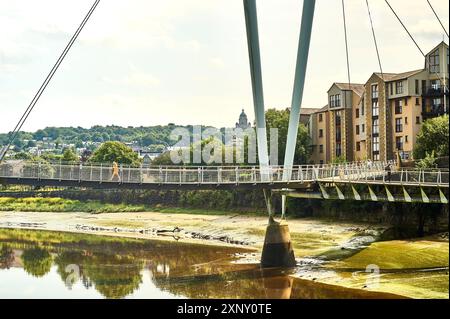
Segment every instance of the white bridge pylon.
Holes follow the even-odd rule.
[[[263,88],[260,52],[257,16],[256,0],[243,0],[246,24],[247,37],[250,67],[252,85],[254,109],[256,122],[258,154],[261,172],[261,180],[266,182],[269,175],[264,172],[269,172],[269,161],[267,139],[267,132],[264,112],[265,112]],[[308,58],[315,6],[315,0],[304,0],[302,17],[297,56],[296,68],[291,107],[284,163],[285,169],[283,173],[283,180],[287,181],[291,180],[292,170],[295,152],[299,122]],[[285,205],[282,205],[282,219],[285,215]],[[268,206],[269,215],[273,215],[273,210]],[[283,195],[282,203],[286,200],[285,195]]]

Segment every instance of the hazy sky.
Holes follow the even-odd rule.
[[[102,0],[25,125],[24,130],[34,130],[48,126],[84,126],[115,124],[126,126],[165,124],[172,122],[179,124],[205,124],[217,126],[233,126],[243,107],[253,122],[253,109],[242,0]],[[93,2],[93,0],[0,0],[0,133],[11,130]],[[284,108],[290,106],[302,4],[300,0],[257,0],[266,107]],[[317,0],[303,107],[322,107],[327,101],[326,92],[333,82],[347,82],[341,0]],[[401,72],[423,67],[424,60],[383,0],[370,0],[385,72]],[[365,4],[365,0],[346,0],[352,82],[364,82],[378,67]],[[391,0],[391,4],[398,12],[424,51],[428,52],[443,39],[443,32],[425,0]],[[431,0],[444,23],[448,27],[449,0]]]

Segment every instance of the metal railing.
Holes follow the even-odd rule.
[[[393,164],[390,178],[385,168],[387,164],[382,162],[366,163],[357,163],[318,165],[309,165],[295,166],[291,169],[280,166],[272,166],[263,171],[257,166],[205,166],[201,167],[187,166],[166,166],[136,167],[120,165],[117,174],[113,174],[112,164],[72,164],[18,161],[7,161],[0,164],[0,178],[71,181],[104,183],[108,182],[123,184],[129,183],[140,184],[237,184],[280,183],[331,182],[386,183],[412,185],[448,185],[448,170],[426,170],[406,169],[396,170]],[[284,171],[288,170],[289,181],[283,180]]]

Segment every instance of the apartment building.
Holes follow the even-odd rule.
[[[449,71],[449,48],[445,42],[441,42],[426,55],[425,68],[401,73],[373,73],[365,84],[353,84],[333,83],[328,92],[328,111],[324,108],[311,116],[310,125],[312,144],[312,151],[311,162],[316,163],[329,162],[341,157],[348,161],[356,161],[368,159],[379,161],[395,159],[398,153],[403,159],[411,159],[418,132],[424,120],[449,113],[448,75]],[[323,133],[329,139],[320,140],[318,133],[312,130],[319,130],[319,126]],[[317,123],[319,114],[329,122]],[[321,149],[328,150],[325,154],[320,153]]]
[[[330,114],[328,105],[311,114],[308,127],[312,143],[311,146],[311,157],[310,159],[311,163],[324,164],[330,162],[331,158],[330,153],[330,130],[328,129],[330,126]]]

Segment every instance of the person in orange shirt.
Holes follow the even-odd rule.
[[[118,166],[117,162],[114,161],[113,163],[112,170],[112,174],[111,181],[118,181],[120,182],[119,170],[119,166]]]

